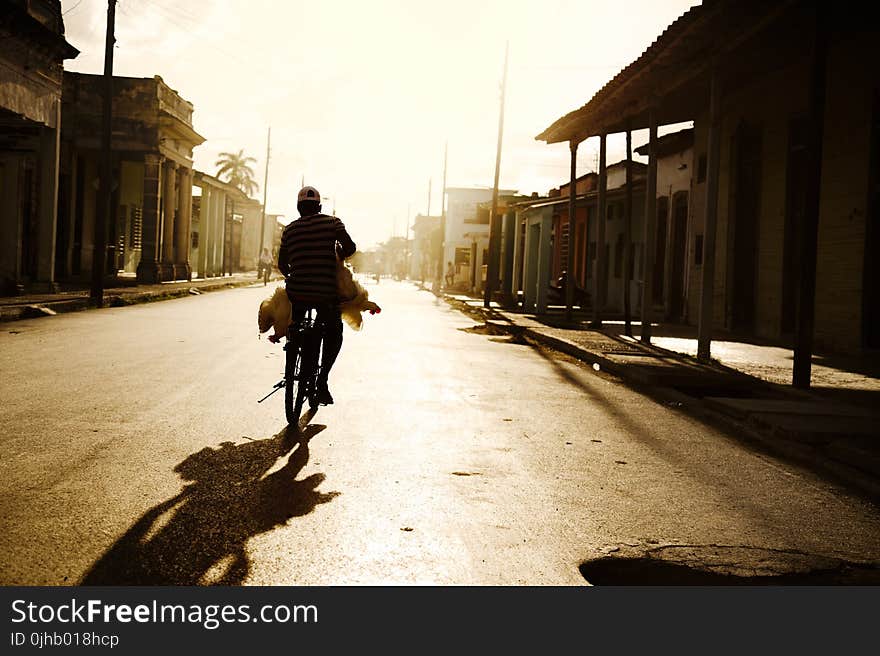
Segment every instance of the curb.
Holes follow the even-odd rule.
[[[875,463],[865,461],[865,455],[858,451],[849,451],[844,444],[826,449],[820,444],[814,444],[792,435],[780,435],[775,426],[763,423],[760,419],[749,418],[742,420],[729,413],[713,408],[702,399],[693,397],[633,373],[627,366],[612,362],[601,356],[562,339],[546,335],[529,328],[508,327],[501,324],[500,328],[508,330],[509,334],[521,334],[589,364],[597,364],[603,369],[645,394],[663,402],[670,403],[694,416],[741,435],[745,434],[749,441],[760,445],[774,456],[785,458],[794,463],[825,475],[861,494],[875,503],[880,503],[880,481],[874,472],[866,471],[861,465]]]
[[[823,450],[823,445],[800,439],[792,435],[781,436],[775,427],[750,417],[743,418],[713,407],[702,398],[691,396],[634,371],[630,366],[616,362],[562,338],[544,334],[530,327],[513,325],[493,310],[468,305],[444,294],[443,300],[473,318],[482,318],[486,326],[513,336],[521,336],[563,353],[589,365],[594,365],[615,376],[638,392],[703,421],[757,446],[770,455],[781,458],[832,480],[876,504],[880,503],[880,480],[876,473],[864,468],[865,455],[856,450],[847,449],[845,442]],[[758,389],[768,389],[766,382],[714,362],[712,366],[720,376],[729,375],[736,384],[753,386]],[[677,357],[688,357],[653,345],[646,353],[662,353]],[[812,397],[795,389],[790,396],[801,399]]]
[[[198,294],[250,286],[260,281],[258,280],[234,280],[230,279],[213,281],[199,285],[182,286],[165,290],[137,291],[104,295],[104,308],[125,306],[173,299],[193,295],[193,289]],[[4,322],[36,318],[70,312],[92,309],[102,309],[91,306],[89,297],[77,297],[69,299],[0,307],[0,322]],[[276,282],[281,279],[271,279],[269,283]]]

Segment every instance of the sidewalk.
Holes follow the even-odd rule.
[[[609,321],[600,329],[589,329],[589,317],[576,312],[570,325],[561,312],[538,316],[504,309],[494,303],[484,309],[483,300],[461,294],[447,294],[446,299],[476,319],[483,319],[490,331],[515,335],[557,350],[611,374],[670,405],[742,433],[773,454],[787,458],[846,484],[875,501],[880,500],[880,363],[875,359],[833,358],[814,356],[812,389],[802,391],[791,386],[792,351],[775,346],[737,341],[725,335],[712,343],[712,361],[706,364],[696,360],[696,329],[686,326],[652,326],[652,345],[645,345],[638,341],[641,326],[635,321],[632,338],[624,334],[623,322]]]
[[[218,277],[194,279],[190,281],[177,281],[154,284],[139,284],[133,279],[121,279],[115,287],[104,289],[104,307],[111,307],[156,301],[260,283],[255,271]],[[37,293],[8,297],[0,297],[0,321],[8,321],[54,315],[58,313],[89,309],[90,292],[88,287],[66,289],[58,293]],[[270,280],[270,285],[276,284],[281,278],[277,275]]]

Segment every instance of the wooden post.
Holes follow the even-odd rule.
[[[717,63],[713,63],[710,84],[708,149],[707,159],[706,201],[704,235],[701,297],[698,327],[698,359],[705,361],[710,360],[710,350],[713,315],[715,261],[715,249],[717,226],[717,213],[720,160],[720,118],[721,84],[720,75],[717,69]]]
[[[607,152],[607,135],[603,133],[600,137],[600,141],[598,181],[597,220],[596,252],[594,278],[593,319],[592,328],[602,328],[602,312],[607,292],[607,280],[605,274],[606,265],[605,250],[606,202],[607,172],[606,166]]]
[[[572,313],[575,279],[573,274],[574,252],[573,242],[576,198],[576,163],[578,143],[571,139],[570,144],[570,179],[568,213],[568,231],[565,285],[565,320],[569,323],[572,319]]]
[[[649,110],[649,161],[647,177],[645,206],[644,213],[644,251],[642,261],[644,269],[642,273],[643,286],[642,291],[641,330],[640,341],[645,344],[651,344],[651,323],[653,311],[653,281],[655,253],[657,168],[657,154],[656,150],[657,130],[656,110],[653,104]]]
[[[805,209],[800,258],[801,262],[796,321],[793,372],[793,386],[800,388],[809,388],[811,384],[811,363],[815,317],[816,265],[817,255],[824,130],[824,111],[826,90],[827,28],[821,3],[814,11],[816,20],[811,63],[809,126],[807,156],[808,160]]]
[[[627,336],[632,337],[631,310],[630,270],[632,266],[632,191],[633,182],[632,159],[632,132],[631,127],[628,123],[626,135],[626,152],[625,173],[626,177],[625,188],[624,244],[623,276],[624,331]]]

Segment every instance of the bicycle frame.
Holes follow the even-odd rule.
[[[305,399],[308,398],[310,407],[313,411],[317,406],[315,395],[320,368],[319,364],[323,333],[321,327],[316,320],[317,311],[313,308],[309,307],[302,319],[291,324],[288,330],[286,343],[284,347],[286,354],[284,386],[285,390],[285,411],[289,424],[297,424]]]

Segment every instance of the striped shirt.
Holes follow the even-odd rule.
[[[321,214],[316,214],[299,218],[286,226],[283,232],[278,257],[278,268],[287,278],[287,291],[290,296],[306,300],[325,301],[337,301],[336,257],[336,246],[338,241],[343,258],[350,257],[357,249],[340,218]]]

